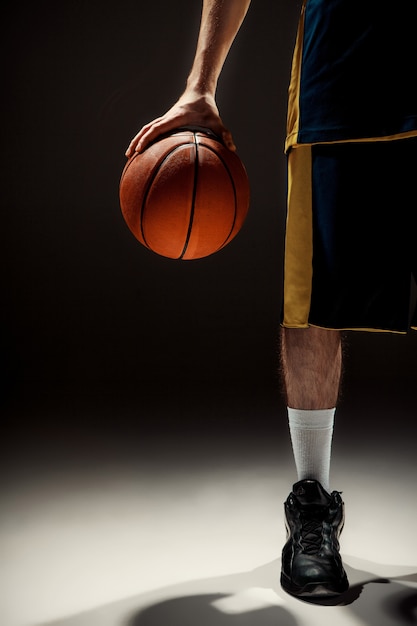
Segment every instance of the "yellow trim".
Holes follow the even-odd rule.
[[[325,330],[348,331],[368,332],[377,333],[385,333],[405,335],[408,333],[405,331],[399,331],[388,329],[369,328],[351,327],[333,328],[315,325],[314,324],[298,325],[286,325],[284,321],[281,325],[282,327],[290,329],[305,329],[310,327],[319,328]],[[412,330],[417,330],[417,327],[411,327]]]
[[[286,231],[284,275],[284,308],[283,325],[308,325],[308,319],[310,308],[312,284],[313,229],[312,222],[312,210],[311,147],[306,146],[290,153],[288,159],[288,206]]]
[[[373,137],[355,138],[342,140],[328,141],[322,141],[302,144],[298,143],[292,143],[293,138],[299,133],[297,129],[297,133],[293,132],[287,139],[285,145],[285,150],[287,153],[289,149],[299,148],[304,146],[323,145],[341,144],[350,143],[367,143],[391,141],[410,138],[417,137],[417,129],[396,134],[378,137]]]
[[[304,0],[301,11],[292,61],[292,66],[290,83],[288,91],[287,128],[287,137],[295,139],[295,142],[298,136],[300,116],[299,104],[300,96],[301,70],[304,32],[305,8],[307,0]],[[287,139],[286,146],[286,152],[291,146],[292,142]]]

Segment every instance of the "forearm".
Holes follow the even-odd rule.
[[[133,139],[126,152],[126,157],[131,157],[135,151],[140,152],[152,141],[162,134],[183,126],[201,126],[210,129],[221,138],[226,146],[231,150],[235,149],[231,133],[224,125],[220,117],[215,100],[215,95],[218,79],[229,50],[240,27],[250,4],[250,0],[203,0],[203,5],[199,35],[193,65],[187,81],[186,90],[175,104],[162,116],[145,125]]]
[[[225,60],[236,35],[242,23],[250,4],[250,0],[204,0],[203,5],[200,29],[194,62],[187,83],[187,89],[203,95],[215,95],[216,88],[218,79]]]

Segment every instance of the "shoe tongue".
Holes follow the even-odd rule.
[[[317,506],[328,506],[330,499],[330,495],[327,493],[319,482],[315,480],[301,480],[293,486],[293,492],[300,504],[304,506],[312,505]]]

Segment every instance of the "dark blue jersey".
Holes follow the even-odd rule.
[[[397,0],[393,3],[385,3],[379,0],[304,0],[294,55],[289,97],[287,149],[297,144],[306,144],[374,139],[386,139],[417,134],[417,45],[416,38],[417,16],[417,0]]]

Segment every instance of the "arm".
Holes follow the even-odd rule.
[[[220,117],[215,101],[215,95],[219,76],[230,48],[248,10],[250,0],[204,0],[199,34],[195,56],[192,68],[187,81],[184,93],[169,111],[162,116],[145,125],[133,139],[126,152],[127,157],[133,156],[135,150],[139,152],[145,148],[147,144],[161,134],[182,126],[195,125],[209,128],[223,139],[226,145],[231,149],[235,149],[231,134],[225,127]]]

